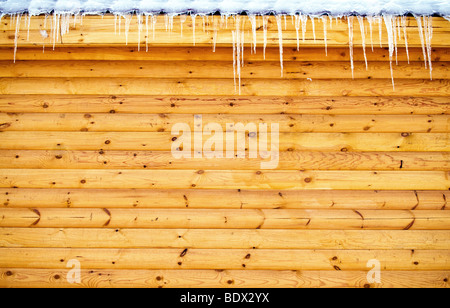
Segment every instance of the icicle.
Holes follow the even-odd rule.
[[[294,24],[296,31],[297,48],[297,51],[299,51],[299,36],[300,24],[300,20],[299,15],[295,14],[294,16],[295,20]]]
[[[424,24],[424,30],[426,47],[428,59],[428,63],[430,74],[430,78],[432,81],[432,71],[431,52],[432,52],[431,45],[432,36],[433,32],[432,23],[432,17],[430,16],[423,16]]]
[[[384,21],[386,26],[388,37],[389,50],[390,68],[392,85],[394,90],[395,90],[395,85],[394,80],[392,63],[393,59],[394,49],[394,31],[392,23],[392,16],[390,15],[383,15]]]
[[[407,28],[406,26],[407,20],[406,16],[402,16],[401,19],[403,29],[406,52],[408,64],[410,64],[409,54],[408,45],[407,32]]]
[[[244,67],[244,43],[245,39],[244,30],[244,26],[241,32],[241,39],[240,43],[241,47],[241,66]]]
[[[64,14],[62,14],[60,18],[60,33],[61,37],[64,35],[69,33],[70,23],[70,14],[68,13]]]
[[[401,26],[400,21],[401,23],[401,17],[396,17],[396,24],[398,32],[398,37],[400,41],[401,39]]]
[[[183,14],[184,15],[180,15],[180,37],[183,37],[183,25],[187,18],[187,16]]]
[[[382,17],[380,16],[377,17],[378,22],[379,32],[379,40],[380,48],[382,48]]]
[[[373,16],[367,16],[366,18],[368,22],[369,26],[370,36],[371,48],[372,52],[374,52],[373,37]]]
[[[27,32],[27,41],[29,41],[30,34],[31,20],[31,15],[28,16]]]
[[[164,17],[165,30],[167,33],[168,29],[168,14],[165,14]]]
[[[315,26],[315,17],[311,16],[310,17],[312,23],[313,37],[314,42],[316,42]]]
[[[19,32],[20,24],[21,14],[17,14],[15,30],[14,48],[14,64],[16,61],[16,57],[18,41]]]
[[[308,17],[309,16],[305,15],[300,14],[301,23],[302,29],[302,41],[305,42],[305,38],[307,27],[307,21]]]
[[[174,18],[175,15],[173,14],[169,14],[169,33],[172,33],[173,32]]]
[[[137,15],[138,29],[138,51],[140,51],[141,39],[142,24],[142,16],[139,12],[139,14],[135,14]]]
[[[241,34],[239,30],[239,26],[237,26],[236,35],[237,39],[236,44],[236,66],[238,78],[238,93],[240,96],[241,92],[241,48],[240,44],[241,38]]]
[[[349,43],[350,59],[352,75],[352,79],[354,79],[354,71],[353,52],[353,16],[348,16],[347,19],[348,23],[349,39]]]
[[[425,67],[426,69],[427,67],[427,58],[426,54],[424,38],[423,31],[422,22],[420,16],[414,16],[417,22],[418,27],[419,35],[421,42],[422,50],[424,59]]]
[[[283,41],[282,32],[281,17],[280,15],[276,15],[277,26],[278,30],[279,46],[280,59],[281,73],[281,77],[283,77]]]
[[[47,24],[48,14],[45,14],[43,26],[44,29],[39,31],[41,32],[40,33],[43,38],[43,53],[45,53],[45,39],[49,36],[47,31],[45,29],[47,28]]]
[[[134,15],[126,15],[125,20],[125,31],[126,45],[128,45],[128,37],[130,26],[132,20],[132,16]]]
[[[368,65],[366,52],[365,43],[365,31],[364,18],[361,16],[357,16],[358,21],[359,23],[361,35],[363,52],[365,61],[366,70],[368,70]]]
[[[233,57],[233,75],[235,92],[237,92],[236,77],[236,68],[237,70],[236,63],[236,50],[237,52],[236,45],[237,41],[236,36],[236,32],[234,31],[232,31],[232,39]]]
[[[121,34],[121,17],[123,16],[119,15],[118,16],[118,21],[119,35]]]
[[[217,38],[218,32],[217,25],[214,19],[213,20],[213,52],[217,51],[216,50]]]
[[[23,21],[25,26],[26,26],[28,22],[27,21],[27,14],[23,14]]]
[[[149,16],[147,13],[145,16],[146,33],[146,52],[148,52],[148,46],[149,30]]]
[[[398,56],[397,43],[397,39],[396,22],[396,17],[392,17],[391,15],[392,27],[392,31],[394,39],[394,45],[395,55],[396,65],[398,65]]]
[[[198,15],[194,14],[191,14],[192,23],[193,33],[193,46],[195,46],[195,29],[196,25],[195,24],[196,20],[196,16]]]
[[[205,15],[202,15],[202,24],[203,32],[206,32]]]
[[[256,53],[257,38],[256,33],[256,16],[254,15],[249,15],[248,17],[252,27],[253,41],[252,45],[253,49],[253,53],[257,54]]]
[[[152,32],[153,30],[152,37],[154,41],[155,39],[155,32],[156,28],[157,20],[158,15],[151,15],[152,17]]]
[[[243,66],[243,45],[244,31],[241,31],[240,26],[240,15],[235,16],[235,22],[236,30],[232,31],[233,41],[233,58],[234,76],[238,75],[238,90],[239,96],[241,93],[241,66]],[[235,78],[235,89],[236,87],[236,76]]]
[[[263,56],[265,61],[266,50],[267,44],[267,36],[268,24],[267,26],[269,16],[264,15],[262,19],[263,21]]]
[[[60,29],[59,25],[60,17],[58,14],[54,13],[52,26],[53,28],[53,50],[55,50],[55,46],[57,41],[58,41],[59,37],[59,29]]]
[[[114,32],[116,36],[117,34],[117,16],[119,15],[115,14],[114,15]]]
[[[327,55],[327,25],[326,16],[322,16],[321,18],[322,18],[323,25],[324,37],[325,51],[326,57]],[[298,37],[297,35],[297,39],[298,41]]]

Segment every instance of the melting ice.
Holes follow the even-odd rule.
[[[351,72],[352,79],[354,76],[354,16],[311,15],[299,13],[274,15],[276,29],[270,24],[271,20],[269,15],[250,14],[246,15],[223,13],[220,17],[204,14],[200,15],[202,19],[203,31],[210,34],[213,52],[215,50],[219,35],[230,35],[232,40],[233,72],[235,89],[237,93],[241,94],[241,69],[244,65],[245,38],[247,33],[252,39],[248,42],[251,54],[256,54],[258,50],[258,45],[262,47],[263,58],[265,59],[269,33],[277,35],[281,76],[283,78],[283,31],[286,31],[288,14],[295,29],[297,51],[301,53],[301,45],[306,42],[307,26],[310,22],[313,43],[316,41],[316,17],[323,28],[323,42],[326,56],[329,41],[327,21],[328,17],[332,29],[334,17],[337,25],[344,16],[347,25]],[[408,45],[408,18],[403,15],[384,14],[380,15],[355,16],[359,26],[360,38],[366,69],[368,69],[368,58],[366,52],[366,34],[370,35],[371,52],[374,51],[373,29],[378,25],[380,47],[382,47],[382,41],[383,29],[387,33],[391,78],[393,87],[395,90],[393,65],[394,55],[397,64],[398,47],[399,41],[403,39],[408,62],[410,63]],[[141,46],[141,35],[145,36],[146,51],[149,52],[149,31],[152,30],[152,39],[155,40],[158,14],[148,13],[135,13],[137,14],[119,12],[114,14],[114,34],[124,37],[124,41],[128,46],[130,27],[135,19],[137,23],[138,51]],[[53,48],[69,33],[72,25],[82,24],[84,13],[75,12],[75,13],[64,12],[60,13],[46,14],[43,25],[40,30],[43,48],[48,37]],[[432,16],[414,15],[416,22],[421,44],[425,68],[429,69],[430,79],[432,79],[431,43],[433,34]],[[26,40],[30,40],[30,31],[32,15],[21,13],[10,14],[10,27],[15,27],[14,46],[14,53],[13,58],[15,62],[20,37],[26,33]],[[183,37],[183,24],[190,15],[171,13],[164,15],[165,30],[171,34],[174,30],[174,17],[179,15],[179,36]],[[196,46],[196,19],[199,14],[194,13],[190,14],[192,32],[192,45]],[[234,21],[234,28],[227,31],[230,18]],[[122,32],[122,19],[124,19],[124,28]],[[450,16],[443,17],[450,21]],[[262,35],[262,43],[258,42]],[[4,15],[0,14],[0,20]],[[271,37],[272,43],[275,38]],[[21,30],[25,28],[26,32]]]

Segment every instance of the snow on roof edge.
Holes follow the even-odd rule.
[[[176,15],[183,14],[197,14],[202,15],[219,13],[228,15],[245,13],[262,15],[269,14],[293,14],[300,13],[310,15],[320,15],[327,14],[335,16],[352,15],[380,15],[384,14],[401,15],[409,14],[418,15],[437,15],[446,16],[450,15],[450,0],[324,0],[199,0],[74,0],[0,0],[0,15],[6,15],[26,13],[36,15],[53,13],[62,14],[67,13],[72,14],[101,15],[106,13],[121,14],[137,13],[149,15],[163,13]]]

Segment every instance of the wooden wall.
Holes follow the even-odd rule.
[[[403,42],[399,39],[397,67],[394,62],[395,91],[391,81],[385,34],[382,49],[376,40],[374,53],[367,42],[368,71],[365,67],[360,37],[355,29],[355,79],[351,79],[346,23],[339,23],[328,34],[328,57],[325,53],[321,24],[317,24],[315,43],[309,30],[306,42],[298,53],[292,25],[284,33],[284,75],[280,79],[278,37],[271,27],[265,62],[259,43],[256,55],[246,48],[240,96],[235,94],[229,33],[220,29],[215,53],[211,52],[211,34],[203,31],[200,17],[197,21],[196,47],[192,47],[192,24],[186,23],[185,33],[167,32],[160,25],[147,53],[144,39],[137,40],[136,25],[132,23],[126,47],[122,36],[115,35],[111,17],[88,17],[57,42],[54,52],[48,45],[43,53],[39,31],[44,19],[32,18],[29,41],[22,29],[15,64],[12,60],[14,31],[3,18],[0,30],[0,217],[0,287],[403,287],[450,287],[450,141],[449,23],[435,17],[432,55],[433,81],[424,66],[423,55],[414,20],[408,18],[409,64]],[[280,160],[277,170],[260,170],[260,159],[173,159],[171,152],[171,126],[178,122],[192,123],[195,114],[202,114],[204,123],[252,122],[280,123]],[[69,259],[81,261],[81,283],[70,284],[66,279]],[[369,283],[366,278],[371,258],[381,263],[381,283]]]

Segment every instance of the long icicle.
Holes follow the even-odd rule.
[[[408,64],[410,64],[409,52],[408,47],[407,29],[406,25],[407,21],[407,17],[402,15],[401,20],[403,30],[404,40],[406,52]]]
[[[254,15],[249,15],[248,18],[251,24],[252,28],[252,37],[253,35],[252,50],[251,48],[252,53],[256,54],[257,37],[256,34],[256,16]]]
[[[145,42],[146,46],[146,52],[148,52],[148,48],[149,32],[149,16],[147,13],[145,16],[145,20],[146,34],[146,38]]]
[[[365,62],[366,70],[368,70],[368,64],[366,52],[365,37],[365,33],[364,18],[361,16],[357,16],[357,17],[359,23],[361,35],[362,41],[362,45]]]
[[[137,15],[138,29],[138,51],[140,51],[141,39],[141,33],[143,24],[142,21],[142,14],[135,14]]]
[[[266,59],[266,55],[267,39],[267,33],[268,27],[267,22],[268,24],[268,18],[270,18],[266,15],[265,14],[262,18],[263,24],[263,54],[264,60]]]
[[[17,14],[15,30],[14,47],[14,64],[16,61],[16,57],[18,41],[19,32],[20,24],[21,14]]]
[[[391,15],[392,32],[393,34],[394,41],[394,45],[395,55],[396,65],[398,65],[398,51],[397,44],[397,34],[398,34],[396,26],[397,22],[397,18]]]
[[[299,51],[299,43],[300,39],[299,37],[300,23],[300,19],[298,14],[295,14],[294,17],[295,19],[294,24],[296,32],[297,51]]]
[[[328,55],[327,48],[327,20],[326,15],[321,16],[323,24],[324,38],[325,52],[326,56]],[[298,39],[298,34],[297,36],[297,41]]]
[[[429,70],[430,74],[430,78],[432,81],[432,69],[431,54],[432,50],[431,48],[432,30],[432,17],[430,16],[423,16],[424,24],[424,30],[426,47],[427,53]]]
[[[419,34],[420,39],[422,48],[423,56],[424,60],[425,68],[427,68],[427,57],[425,48],[425,44],[424,39],[423,30],[421,18],[420,16],[414,16],[417,22],[417,23]]]
[[[382,44],[382,22],[383,20],[381,16],[378,16],[377,18],[378,22],[379,32],[379,43],[381,49],[383,45]]]
[[[235,92],[237,92],[236,75],[236,68],[237,70],[236,63],[236,52],[237,50],[236,45],[237,41],[236,37],[236,33],[235,31],[231,31],[232,35],[232,39],[233,57],[233,75]]]
[[[278,30],[279,46],[280,59],[281,73],[281,77],[283,77],[283,45],[282,28],[281,19],[281,15],[276,15],[277,26]]]
[[[196,16],[198,15],[194,14],[191,14],[192,23],[193,33],[193,46],[195,46],[195,33],[196,23],[195,25],[196,21]]]
[[[372,52],[374,52],[373,37],[373,16],[367,16],[366,18],[368,22],[369,26],[370,36],[371,48]]]
[[[394,90],[396,89],[395,88],[392,63],[393,62],[394,46],[394,42],[393,35],[394,37],[393,31],[392,20],[392,16],[390,15],[383,15],[383,19],[384,19],[387,31],[388,36],[389,52],[390,65],[391,77],[392,85]]]
[[[310,16],[311,21],[312,25],[313,35],[313,41],[316,42],[316,38],[315,27],[315,18],[314,16]]]
[[[350,59],[351,65],[352,79],[354,79],[354,71],[353,52],[353,16],[348,16],[347,19],[348,23],[349,41],[349,45]]]

